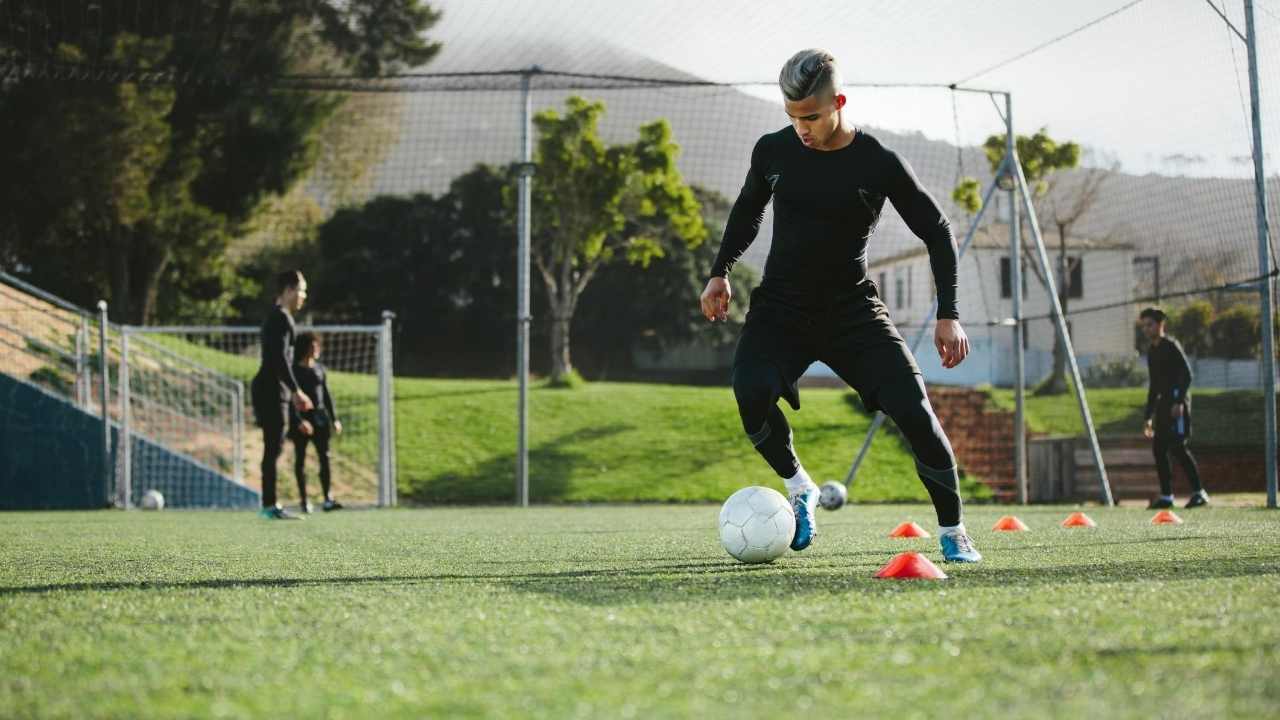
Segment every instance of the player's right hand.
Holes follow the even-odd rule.
[[[711,322],[727,320],[729,305],[732,298],[732,291],[728,279],[724,277],[712,277],[708,282],[700,298],[702,314]]]
[[[307,436],[312,436],[314,432],[313,428],[309,421],[303,420],[300,424],[300,428],[303,434]]]
[[[311,411],[314,407],[314,404],[306,393],[300,390],[295,392],[294,399],[295,407],[301,412]]]
[[[1147,419],[1144,424],[1143,430],[1143,434],[1146,438],[1150,439],[1154,436],[1153,423],[1151,419]]]

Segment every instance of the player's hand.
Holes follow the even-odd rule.
[[[314,407],[314,404],[307,394],[301,390],[295,391],[294,400],[295,407],[301,412],[311,411]]]
[[[935,328],[935,344],[944,368],[953,368],[960,364],[969,353],[969,341],[959,321],[951,319],[939,319]]]
[[[1184,407],[1182,403],[1178,403],[1171,406],[1171,414],[1173,418],[1178,418],[1182,416],[1184,412]]]
[[[304,435],[311,436],[314,434],[314,430],[312,426],[309,421],[303,420],[300,424],[300,429]]]
[[[1143,431],[1143,436],[1149,439],[1154,436],[1153,423],[1151,419],[1147,419],[1144,424]]]
[[[340,421],[335,420],[333,424],[335,434],[341,434],[343,429]]]
[[[708,282],[700,298],[702,314],[711,322],[727,320],[729,305],[732,298],[732,291],[728,279],[724,277],[712,277]]]

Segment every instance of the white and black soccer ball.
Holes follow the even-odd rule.
[[[846,504],[847,500],[847,489],[844,484],[836,481],[828,481],[820,487],[819,504],[824,508],[828,510],[838,510]]]
[[[145,492],[141,500],[141,507],[145,510],[163,510],[165,506],[165,500],[163,494],[153,488]]]
[[[785,497],[775,489],[759,486],[752,486],[737,491],[726,500],[719,515],[719,531],[722,545],[731,556],[745,563],[767,563],[777,558],[787,550],[795,533],[795,518],[793,509]]]

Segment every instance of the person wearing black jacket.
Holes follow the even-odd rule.
[[[277,478],[276,465],[284,445],[291,403],[299,412],[310,411],[314,406],[312,400],[299,386],[293,371],[293,357],[295,328],[292,314],[301,309],[307,298],[307,283],[301,272],[293,270],[281,273],[277,278],[278,296],[261,329],[261,365],[251,384],[251,396],[256,420],[263,432],[263,454],[261,466],[262,494],[261,516],[268,519],[301,519],[284,510],[277,502],[276,488]]]
[[[295,407],[290,414],[290,436],[295,448],[295,473],[302,512],[309,514],[312,510],[306,490],[305,463],[307,445],[314,443],[319,467],[319,474],[324,498],[322,509],[326,512],[342,509],[342,505],[333,499],[331,491],[331,475],[329,448],[332,435],[341,434],[342,428],[331,392],[327,386],[327,369],[318,362],[322,345],[319,336],[309,332],[297,334],[294,351],[294,374],[301,390],[314,401],[315,407],[309,411],[298,411]]]
[[[982,559],[964,528],[954,452],[931,406],[918,367],[867,272],[867,246],[888,202],[927,247],[939,303],[934,342],[945,368],[956,367],[968,355],[969,341],[960,325],[957,304],[957,248],[947,218],[902,157],[850,122],[834,56],[820,49],[799,52],[784,64],[779,81],[790,126],[761,137],[754,147],[746,179],[728,218],[720,249],[700,300],[703,314],[709,321],[726,320],[732,293],[727,275],[757,235],[766,204],[772,199],[774,210],[773,240],[759,287],[752,293],[750,308],[733,360],[732,383],[745,434],[786,486],[798,522],[791,549],[804,550],[816,535],[814,517],[819,491],[793,451],[791,428],[776,402],[782,398],[799,410],[798,379],[813,361],[823,361],[860,394],[866,407],[886,411],[912,446],[918,473],[936,508],[945,560],[976,563]]]
[[[1209,499],[1200,479],[1197,465],[1187,446],[1191,436],[1191,370],[1181,345],[1166,333],[1166,314],[1158,308],[1148,307],[1140,312],[1140,323],[1144,334],[1151,343],[1148,354],[1149,384],[1145,413],[1144,435],[1152,440],[1161,494],[1149,504],[1149,509],[1166,509],[1174,506],[1170,455],[1177,459],[1187,476],[1193,492],[1185,507],[1192,508],[1208,505]]]

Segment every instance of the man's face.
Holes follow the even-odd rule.
[[[839,111],[845,103],[845,95],[836,95],[832,97],[809,96],[799,101],[785,100],[784,104],[786,112],[790,118],[792,126],[803,143],[808,147],[820,148],[825,146],[839,128],[840,120]]]
[[[1163,334],[1163,323],[1153,318],[1148,317],[1140,320],[1142,330],[1147,339],[1153,341]]]
[[[307,298],[307,284],[305,278],[302,278],[297,287],[286,290],[285,300],[291,312],[298,312],[303,306]]]

